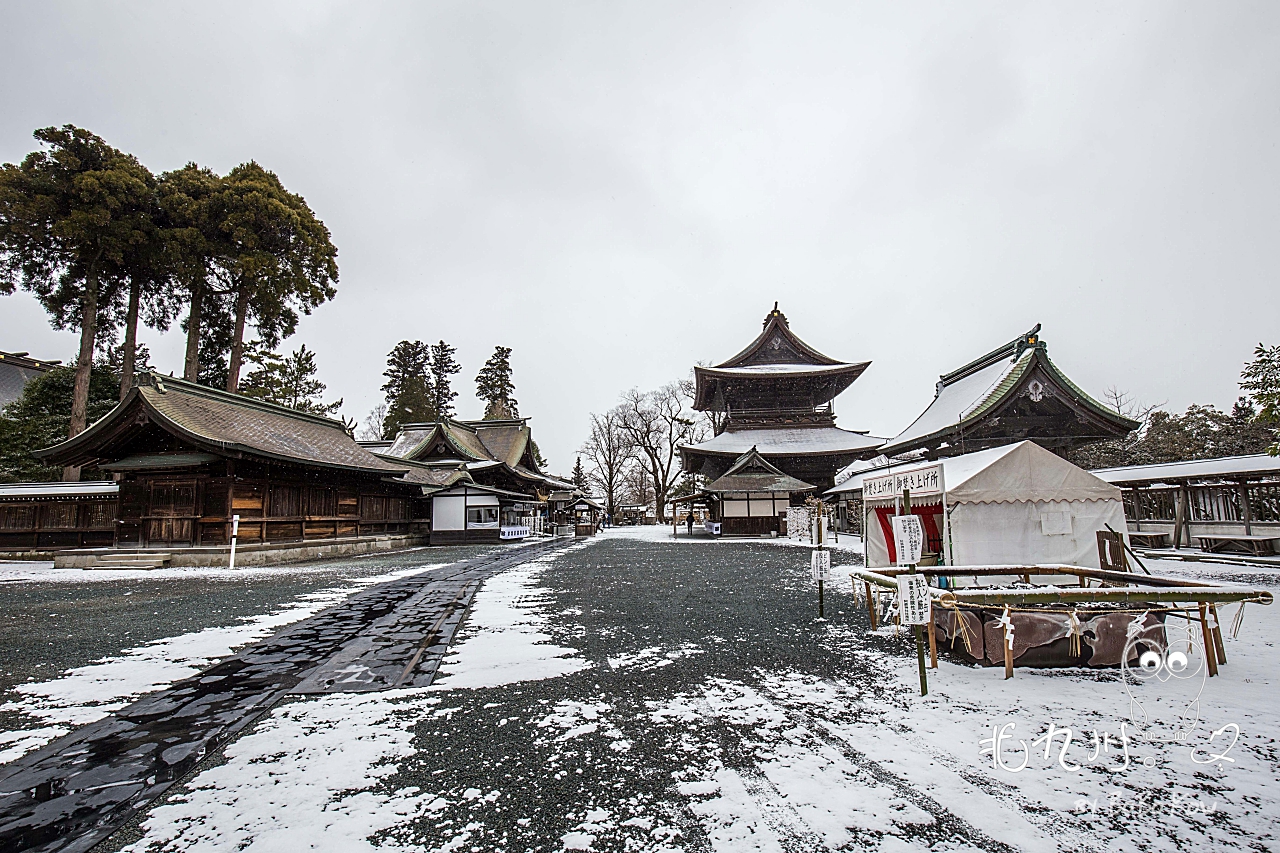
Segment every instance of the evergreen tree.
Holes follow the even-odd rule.
[[[226,333],[215,337],[226,337],[225,349],[210,352],[206,313],[211,311],[211,302],[220,295],[217,260],[229,253],[220,220],[222,179],[210,169],[190,163],[184,168],[162,174],[159,180],[159,203],[162,214],[161,236],[167,266],[176,283],[171,292],[175,310],[187,309],[181,326],[187,335],[183,377],[191,381],[225,388],[227,373],[226,356],[219,354],[230,349],[230,320],[225,321]],[[222,363],[207,369],[203,358],[220,359]]]
[[[224,278],[230,285],[233,317],[226,390],[237,390],[244,353],[244,340],[247,324],[252,322],[262,343],[272,349],[295,331],[299,311],[305,314],[336,295],[337,251],[323,222],[318,219],[302,197],[286,190],[277,176],[251,161],[234,168],[222,181],[217,203],[220,229],[228,246],[219,260]]]
[[[20,398],[9,404],[0,415],[0,482],[30,482],[57,479],[59,469],[47,466],[31,455],[32,451],[58,444],[67,438],[75,386],[76,368],[67,366],[54,368],[26,383]],[[86,413],[91,422],[101,418],[117,404],[119,376],[106,362],[100,360],[92,367]],[[97,479],[96,472],[88,472]]]
[[[304,345],[284,358],[272,352],[254,353],[247,359],[256,366],[245,378],[241,393],[308,413],[331,416],[341,408],[342,399],[326,405],[321,398],[327,386],[316,378],[315,353]]]
[[[589,491],[589,482],[580,457],[576,457],[574,466],[572,470],[571,478],[574,485],[585,492]]]
[[[510,357],[512,350],[507,347],[497,346],[493,354],[476,377],[477,397],[486,402],[484,420],[510,419],[519,417],[517,401],[513,398],[514,386],[511,377]]]
[[[120,298],[130,252],[151,238],[154,224],[154,178],[136,159],[114,148],[90,132],[68,125],[37,130],[33,136],[47,147],[28,155],[20,165],[6,164],[0,168],[0,294],[12,293],[17,286],[32,292],[50,314],[55,328],[73,328],[81,332],[67,435],[77,435],[87,427],[92,366],[100,323],[111,320],[114,303]],[[64,470],[64,479],[79,480],[79,470],[72,466]]]
[[[430,373],[433,396],[433,406],[437,419],[442,421],[454,415],[453,401],[458,395],[451,387],[451,376],[461,372],[461,367],[455,359],[456,349],[441,339],[437,344],[431,346]]]
[[[1260,343],[1255,349],[1253,361],[1246,366],[1242,374],[1241,388],[1250,394],[1250,404],[1258,407],[1253,417],[1255,423],[1271,432],[1272,440],[1266,451],[1274,456],[1280,455],[1280,345],[1267,347]]]
[[[404,424],[431,422],[436,420],[434,405],[433,387],[430,374],[431,347],[420,341],[400,341],[389,354],[385,376],[388,381],[381,387],[386,395],[386,411],[383,420],[383,439],[393,439]]]

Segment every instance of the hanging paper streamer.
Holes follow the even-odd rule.
[[[1073,609],[1069,614],[1070,632],[1070,639],[1069,644],[1071,657],[1078,659],[1081,655],[1081,646],[1082,632],[1081,625],[1078,618],[1077,611]]]
[[[1008,648],[1012,651],[1014,643],[1014,627],[1011,619],[1009,607],[1006,605],[1004,609],[1002,617],[997,621],[1004,629],[1004,637]]]

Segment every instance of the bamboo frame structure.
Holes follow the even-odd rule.
[[[1020,587],[968,587],[930,588],[935,606],[950,609],[970,608],[983,609],[1015,607],[1052,610],[1054,605],[1083,606],[1097,611],[1142,609],[1146,610],[1183,609],[1190,605],[1201,623],[1206,657],[1210,675],[1217,675],[1218,666],[1226,662],[1225,648],[1217,615],[1217,606],[1224,603],[1242,602],[1271,605],[1274,595],[1268,590],[1228,584],[1214,584],[1156,575],[1146,575],[1066,565],[1039,565],[1035,566],[949,566],[876,569],[850,568],[851,579],[864,585],[875,631],[874,607],[870,604],[874,587],[897,593],[897,575],[917,573],[932,577],[967,578],[1012,577],[1029,584],[1033,577],[1075,577],[1079,586],[1051,585],[1032,588]],[[1012,651],[1006,647],[1004,658],[1006,677],[1011,677],[1013,666]]]

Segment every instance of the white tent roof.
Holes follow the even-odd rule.
[[[1015,502],[1121,500],[1121,490],[1028,440],[1018,443],[935,461],[896,465],[855,475],[848,481],[827,493],[861,491],[863,478],[872,478],[889,473],[902,474],[941,465],[948,503],[1010,503]]]

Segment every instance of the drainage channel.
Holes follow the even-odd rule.
[[[0,851],[88,851],[191,771],[209,752],[237,736],[286,695],[379,690],[428,685],[477,590],[486,578],[566,545],[573,540],[556,539],[502,551],[374,586],[244,649],[228,659],[30,753],[0,769]]]

